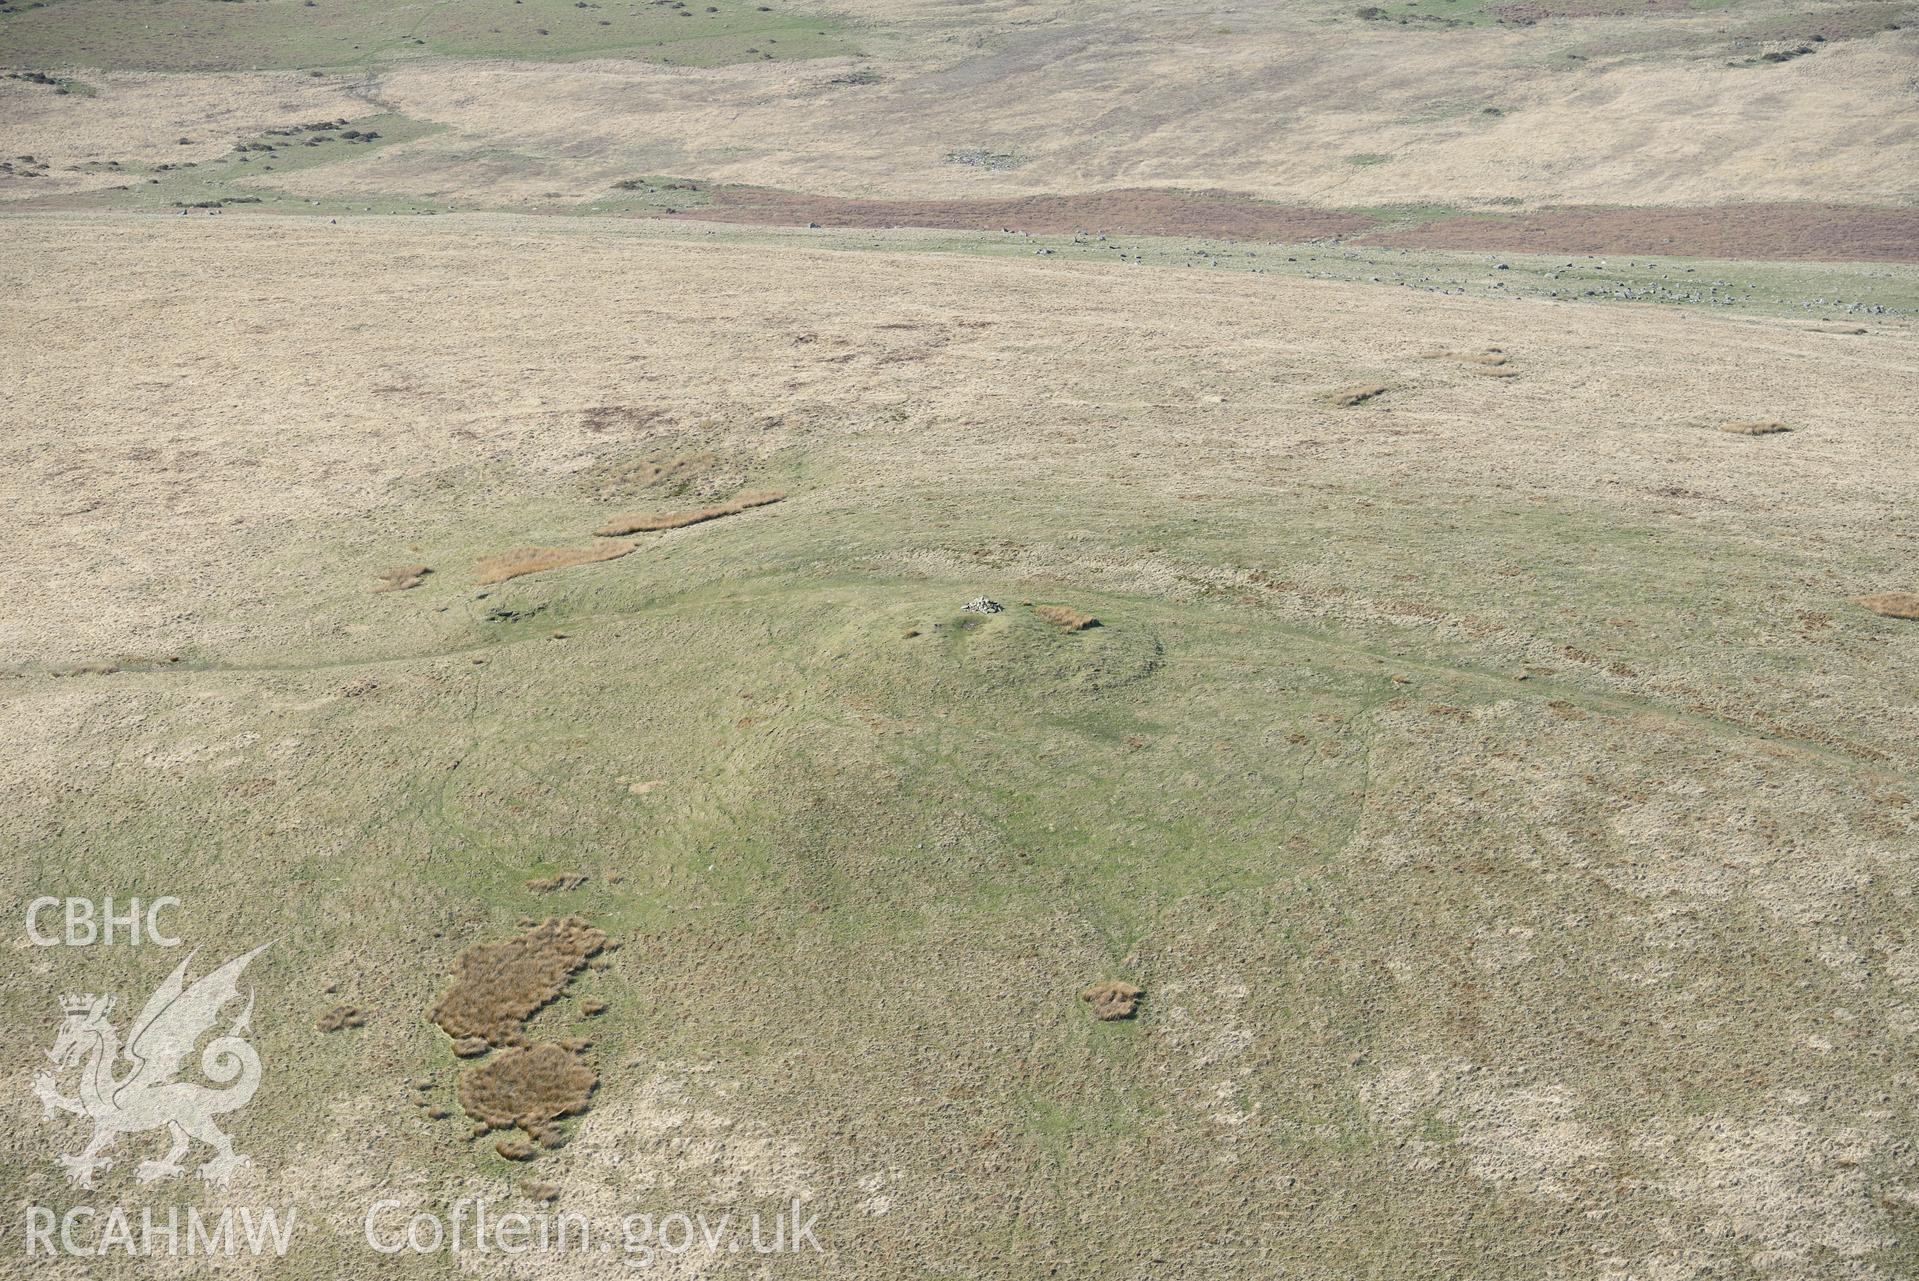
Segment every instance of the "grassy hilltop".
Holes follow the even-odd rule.
[[[261,1093],[223,1123],[255,1165],[226,1189],[132,1176],[165,1140],[127,1136],[92,1190],[62,1177],[88,1128],[34,1100],[67,991],[114,993],[120,1029],[186,950],[31,948],[1,984],[7,1196],[16,1205],[294,1205],[304,1228],[286,1259],[236,1261],[234,1275],[608,1275],[614,1257],[373,1256],[361,1232],[372,1202],[622,1214],[812,1207],[824,1256],[689,1255],[661,1265],[677,1276],[1894,1280],[1919,1268],[1911,1071],[1916,672],[1918,378],[1907,10],[1886,4],[1248,6],[564,3],[48,3],[0,6],[9,389],[1,437],[14,605],[0,620],[0,871],[13,895],[176,896],[195,975],[271,939],[248,973]],[[513,1113],[521,1040],[548,1055],[539,1112]],[[1142,990],[1132,1016],[1105,1021],[1081,994],[1109,980]],[[113,1256],[72,1265],[115,1278],[189,1266]]]

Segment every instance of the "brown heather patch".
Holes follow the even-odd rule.
[[[1107,980],[1092,985],[1082,992],[1081,999],[1091,1004],[1095,1015],[1103,1021],[1113,1021],[1132,1017],[1143,994],[1142,988],[1121,980]]]
[[[1919,620],[1919,592],[1885,592],[1854,598],[1856,603],[1881,616],[1904,620]]]
[[[380,583],[372,591],[379,593],[408,590],[419,586],[432,571],[431,567],[424,564],[412,564],[393,567],[382,571],[376,576]]]
[[[739,513],[755,507],[781,502],[787,495],[775,490],[740,495],[722,504],[661,515],[630,514],[615,517],[594,532],[601,537],[611,537],[641,532],[651,532],[688,526]]]
[[[631,552],[637,544],[628,542],[602,544],[579,549],[527,547],[510,550],[483,559],[476,567],[476,582],[483,585],[500,583],[520,576],[614,559]]]
[[[558,1199],[561,1190],[555,1185],[531,1180],[522,1183],[521,1188],[522,1194],[530,1200],[542,1203],[551,1203]]]
[[[543,1043],[531,1046],[506,1049],[462,1073],[458,1088],[460,1106],[471,1119],[495,1129],[519,1128],[543,1146],[557,1146],[557,1134],[550,1123],[560,1118],[585,1112],[598,1081],[597,1074],[580,1053],[560,1043]]]
[[[346,1005],[336,1005],[323,1012],[317,1017],[315,1026],[321,1033],[329,1033],[349,1028],[357,1028],[365,1025],[366,1019],[365,1013],[357,1007]]]
[[[1792,261],[1913,261],[1919,257],[1919,209],[1775,203],[1745,204],[1710,207],[1632,208],[1590,207],[1552,207],[1505,215],[1489,215],[1481,211],[1358,236],[1358,242],[1413,248],[1482,250],[1517,253],[1621,255]],[[1649,12],[1652,7],[1633,5],[1632,12]],[[1786,20],[1803,24],[1803,16]]]
[[[1757,436],[1782,433],[1790,431],[1789,427],[1779,420],[1767,419],[1763,420],[1742,420],[1726,422],[1717,429],[1725,433]]]
[[[453,983],[428,1014],[431,1020],[458,1042],[479,1038],[489,1046],[520,1045],[524,1021],[562,992],[571,976],[606,945],[606,935],[577,917],[550,919],[507,942],[475,945],[461,955],[455,966]]]
[[[1034,611],[1037,616],[1069,631],[1080,631],[1099,626],[1099,619],[1092,615],[1083,613],[1064,606],[1052,605],[1041,605],[1035,607]]]
[[[1386,393],[1390,388],[1383,384],[1356,384],[1337,389],[1326,394],[1326,399],[1336,407],[1352,407],[1366,402]]]

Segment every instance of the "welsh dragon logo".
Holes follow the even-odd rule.
[[[202,1179],[223,1187],[251,1160],[235,1152],[229,1137],[214,1125],[215,1118],[243,1107],[252,1099],[262,1076],[259,1057],[247,1039],[254,994],[226,1033],[209,1042],[200,1056],[201,1073],[224,1089],[175,1079],[200,1038],[214,1027],[222,1008],[238,997],[238,981],[246,966],[265,949],[265,944],[188,985],[185,980],[190,955],[149,998],[129,1028],[124,1051],[116,1028],[108,1021],[112,997],[88,995],[62,997],[63,1025],[49,1056],[59,1074],[79,1066],[77,1098],[60,1095],[54,1071],[37,1074],[33,1087],[49,1118],[59,1110],[88,1117],[96,1128],[83,1151],[58,1157],[72,1184],[91,1189],[95,1171],[111,1167],[111,1159],[99,1155],[121,1135],[166,1128],[172,1144],[162,1159],[141,1161],[134,1175],[141,1182],[178,1177],[185,1171],[181,1162],[194,1139],[212,1148],[214,1155],[197,1169]]]

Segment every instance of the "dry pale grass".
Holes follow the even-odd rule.
[[[455,966],[453,982],[427,1016],[457,1041],[456,1050],[478,1039],[489,1046],[516,1045],[521,1042],[523,1021],[562,993],[570,978],[607,944],[606,934],[577,917],[553,918],[506,942],[474,945],[461,955]]]
[[[598,536],[607,537],[685,527],[782,501],[787,495],[775,490],[740,495],[724,503],[686,511],[659,515],[631,514],[615,517],[595,531]]]
[[[393,567],[382,571],[376,576],[380,584],[373,589],[376,593],[408,590],[420,586],[426,575],[432,573],[431,567],[424,564],[413,564]]]
[[[1431,360],[1441,359],[1458,361],[1475,366],[1476,372],[1488,377],[1503,378],[1517,377],[1517,371],[1508,368],[1509,358],[1503,348],[1490,346],[1474,350],[1432,349],[1421,353],[1421,358]]]
[[[889,46],[881,82],[853,92],[821,92],[826,68],[802,63],[685,70],[614,58],[534,66],[495,59],[411,59],[376,64],[370,92],[446,129],[364,164],[319,166],[267,175],[276,186],[306,195],[451,191],[489,208],[604,196],[610,171],[655,172],[662,154],[706,180],[847,195],[965,197],[1099,190],[1137,173],[1183,189],[1223,188],[1271,200],[1319,202],[1334,186],[1343,205],[1479,198],[1494,190],[1536,204],[1712,204],[1735,198],[1896,203],[1910,194],[1895,174],[1919,171],[1919,143],[1903,114],[1882,109],[1907,86],[1912,55],[1904,36],[1832,43],[1789,67],[1761,73],[1687,56],[1572,61],[1542,55],[1565,39],[1563,24],[1452,30],[1428,40],[1327,21],[1323,9],[1285,5],[1239,6],[1230,33],[1192,32],[1194,39],[1085,40],[1075,8],[1058,2],[1024,6],[1020,55],[1047,74],[992,74],[976,51],[1005,7],[852,0],[850,14],[913,35]],[[1011,128],[1023,164],[1003,172],[947,163],[928,138]],[[1136,0],[1100,6],[1099,26],[1108,34],[1169,29],[1167,11]],[[1435,102],[1526,102],[1521,113],[1439,125],[1429,111]],[[1107,111],[1190,124],[1176,129],[1061,128]],[[1581,18],[1581,40],[1644,34],[1644,16]],[[1360,151],[1393,154],[1393,163],[1356,168],[1344,158]],[[100,151],[97,158],[166,159],[160,149]],[[118,105],[106,95],[65,116],[103,116]],[[73,154],[39,134],[13,149]],[[1601,123],[1588,106],[1593,91],[1611,104]],[[507,148],[522,161],[502,164],[493,148]],[[150,90],[137,101],[148,112],[160,96]],[[1279,57],[1285,74],[1259,74]]]
[[[1503,348],[1490,346],[1473,350],[1465,350],[1446,348],[1434,348],[1420,352],[1420,358],[1427,360],[1450,359],[1491,366],[1507,363],[1508,357]]]
[[[530,879],[524,883],[527,889],[537,893],[561,892],[576,890],[585,884],[589,878],[587,874],[578,872],[557,873],[550,877]]]
[[[1326,399],[1333,405],[1339,407],[1350,407],[1362,404],[1386,393],[1390,388],[1383,384],[1355,384],[1345,387],[1336,389],[1326,394]]]
[[[1091,1004],[1095,1015],[1103,1021],[1113,1021],[1132,1017],[1143,994],[1142,988],[1122,980],[1105,980],[1089,987],[1082,992],[1081,999]]]
[[[628,491],[673,481],[688,481],[714,468],[719,462],[718,456],[710,451],[661,460],[643,459],[620,462],[602,469],[597,476],[597,492],[603,497],[614,498]],[[658,411],[628,409],[620,407],[605,407],[588,412],[583,426],[588,430],[605,430],[611,424],[623,422],[617,415],[658,417]]]
[[[1069,631],[1082,631],[1099,625],[1099,620],[1095,616],[1077,611],[1065,606],[1051,605],[1041,605],[1035,607],[1034,611],[1037,616]]]
[[[1720,425],[1719,430],[1724,433],[1756,436],[1788,432],[1792,429],[1778,420],[1766,419],[1764,420],[1749,420],[1731,421]]]
[[[1881,616],[1890,618],[1919,621],[1919,592],[1896,591],[1868,595],[1854,599],[1856,603]]]
[[[476,582],[482,585],[495,584],[526,575],[615,559],[633,551],[637,544],[630,542],[599,544],[584,548],[558,548],[526,547],[509,550],[482,559],[476,567]]]

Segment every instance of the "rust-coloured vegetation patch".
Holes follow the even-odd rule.
[[[432,571],[430,566],[423,564],[412,564],[392,567],[377,574],[378,584],[373,590],[377,593],[408,590],[419,586]]]
[[[1329,403],[1338,407],[1353,407],[1370,401],[1386,393],[1390,388],[1383,384],[1354,384],[1327,392],[1326,398]]]
[[[1082,992],[1081,999],[1090,1004],[1096,1017],[1104,1021],[1113,1021],[1132,1017],[1143,994],[1142,988],[1121,980],[1107,980],[1092,985]]]
[[[1756,436],[1783,433],[1792,429],[1779,420],[1765,419],[1763,420],[1743,420],[1726,422],[1720,425],[1719,430],[1724,433]]]
[[[1792,261],[1919,261],[1919,209],[1829,204],[1767,203],[1681,208],[1554,207],[1514,214],[1478,212],[1388,229],[1370,212],[1272,204],[1235,192],[1142,189],[981,200],[890,200],[846,198],[745,187],[712,189],[713,203],[672,216],[690,220],[834,228],[926,228],[1061,235],[1082,231],[1290,243],[1329,239],[1410,248],[1597,254],[1634,253],[1651,255]],[[1612,0],[1592,0],[1597,9],[1607,10]],[[1544,13],[1550,5],[1515,6]],[[1584,0],[1558,0],[1576,9]]]
[[[495,584],[526,575],[614,559],[631,552],[637,544],[629,542],[609,542],[582,548],[556,548],[526,547],[514,549],[485,558],[476,566],[476,582],[483,585]]]
[[[888,200],[845,198],[753,188],[720,188],[713,190],[714,203],[677,215],[686,219],[739,223],[856,228],[908,227],[1060,234],[1086,230],[1125,234],[1146,234],[1292,242],[1348,235],[1376,224],[1371,216],[1347,211],[1279,205],[1228,192],[1131,189],[1081,194],[974,200]]]
[[[519,1128],[542,1146],[555,1146],[558,1136],[551,1122],[586,1111],[599,1077],[578,1051],[558,1043],[543,1043],[531,1046],[506,1049],[462,1073],[458,1088],[459,1104],[469,1117],[494,1129]]]
[[[1064,606],[1052,605],[1041,605],[1034,608],[1034,613],[1039,617],[1069,631],[1080,631],[1099,626],[1099,620],[1095,616],[1077,611]]]
[[[562,993],[571,976],[606,945],[606,934],[577,917],[550,919],[512,940],[470,947],[456,962],[453,983],[429,1013],[429,1018],[458,1042],[477,1039],[491,1046],[521,1045],[523,1022]]]
[[[1896,592],[1873,594],[1856,598],[1856,602],[1879,616],[1905,620],[1919,620],[1919,592]]]
[[[774,491],[741,494],[725,503],[680,512],[654,515],[646,514],[631,514],[614,517],[594,532],[599,536],[608,537],[678,528],[705,522],[782,501],[787,495]]]
[[[1778,203],[1686,208],[1637,208],[1560,207],[1509,215],[1462,215],[1360,237],[1364,242],[1412,248],[1558,253],[1625,254],[1789,261],[1919,261],[1919,209]]]

